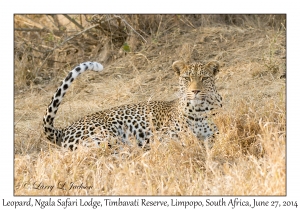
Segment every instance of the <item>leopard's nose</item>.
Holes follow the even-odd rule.
[[[192,92],[196,95],[201,91],[198,90],[193,90]]]

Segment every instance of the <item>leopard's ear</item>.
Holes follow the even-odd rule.
[[[207,65],[206,63],[206,68],[210,70],[213,75],[216,75],[219,71],[219,66],[220,66],[218,62],[216,61],[213,61],[209,62]]]
[[[185,71],[183,70],[185,70],[187,65],[186,65],[184,61],[175,61],[172,66],[173,69],[178,76],[180,76],[181,73]]]

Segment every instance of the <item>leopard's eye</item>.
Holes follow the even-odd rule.
[[[205,80],[209,79],[209,77],[205,76],[203,78],[202,76],[202,81]]]
[[[188,76],[183,76],[183,78],[187,81],[191,81],[191,78]]]
[[[193,80],[189,77],[185,77],[184,79],[188,81],[189,81]]]

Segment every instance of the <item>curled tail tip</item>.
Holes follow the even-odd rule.
[[[97,62],[85,62],[80,65],[87,65],[88,67],[88,69],[95,71],[102,71],[103,69],[103,65]]]
[[[102,69],[104,68],[102,64],[97,62],[93,62],[94,67],[93,70],[100,71],[104,70]]]

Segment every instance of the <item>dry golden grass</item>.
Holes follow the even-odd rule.
[[[103,73],[88,72],[80,76],[71,87],[58,111],[55,123],[56,127],[64,127],[80,117],[93,112],[122,104],[148,100],[170,100],[176,98],[177,80],[170,67],[173,60],[182,59],[188,61],[217,59],[223,64],[222,69],[217,78],[217,87],[224,100],[224,107],[214,119],[219,128],[220,133],[213,148],[205,150],[197,140],[186,137],[185,142],[186,146],[182,147],[180,143],[175,141],[161,142],[156,141],[151,144],[151,150],[146,151],[136,146],[124,146],[120,152],[112,155],[108,148],[87,148],[81,147],[75,152],[67,151],[49,144],[43,135],[42,120],[44,112],[59,82],[71,68],[66,68],[48,84],[31,84],[25,88],[23,82],[26,69],[22,69],[22,63],[15,61],[15,171],[14,175],[15,195],[286,195],[286,88],[285,79],[280,79],[281,72],[285,72],[285,31],[276,30],[271,28],[257,28],[219,25],[195,28],[180,34],[180,30],[174,30],[169,33],[163,33],[137,53],[130,53],[110,64],[106,65]],[[69,189],[73,182],[77,185],[92,186],[92,189]],[[45,189],[34,189],[40,182],[45,186],[54,186],[53,190]],[[62,183],[66,183],[62,191]]]

